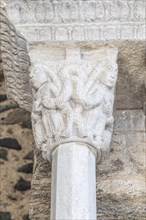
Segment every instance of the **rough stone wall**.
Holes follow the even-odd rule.
[[[20,79],[21,75],[25,74],[29,68],[29,58],[26,47],[26,42],[24,38],[18,33],[13,25],[9,21],[2,12],[4,12],[0,6],[0,24],[1,28],[0,35],[0,105],[0,153],[0,192],[1,196],[0,203],[1,206],[0,217],[1,220],[21,220],[22,218],[25,220],[29,219],[28,215],[29,209],[29,193],[31,186],[31,180],[33,169],[33,141],[31,127],[30,114],[25,110],[19,108],[18,104],[11,100],[8,100],[6,95],[5,86],[7,86],[7,94],[9,93],[14,100],[18,101],[20,105],[24,104],[22,100],[23,95],[26,96],[24,88],[28,81],[22,82]],[[4,84],[4,75],[7,76]],[[21,84],[16,82],[21,81]]]
[[[19,106],[24,108],[29,111],[31,111],[27,105],[26,100],[30,100],[31,103],[31,90],[29,86],[29,77],[27,77],[29,73],[30,60],[28,55],[27,48],[27,44],[26,40],[22,36],[16,29],[14,25],[9,21],[5,14],[5,11],[0,6],[0,23],[1,27],[0,38],[0,45],[1,55],[3,70],[5,78],[5,84],[7,88],[7,93],[9,97],[16,101],[19,105]]]
[[[18,103],[17,105],[13,100],[7,99],[5,87],[3,79],[4,79],[2,69],[1,62],[0,65],[1,69],[0,74],[0,220],[29,220],[28,214],[29,212],[29,207],[30,191],[31,183],[33,168],[33,154],[34,144],[32,134],[30,117],[30,113],[18,107]]]

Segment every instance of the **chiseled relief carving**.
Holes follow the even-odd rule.
[[[39,63],[33,64],[30,77],[33,93],[32,123],[35,140],[37,147],[42,150],[44,157],[50,159],[52,150],[56,147],[63,143],[72,142],[79,142],[86,143],[97,150],[107,150],[110,144],[112,133],[114,120],[112,115],[113,109],[115,84],[117,79],[117,65],[116,61],[117,57],[117,49],[103,48],[97,51],[97,55],[93,59],[84,58],[86,55],[81,56],[80,50],[78,49],[66,49],[66,60],[55,62]]]
[[[38,1],[28,0],[23,1],[15,0],[5,0],[7,3],[7,13],[20,31],[26,38],[28,42],[35,41],[33,42],[56,41],[78,41],[82,40],[86,41],[97,40],[110,40],[108,39],[117,40],[122,40],[145,39],[145,0],[90,0],[64,1],[48,0]]]

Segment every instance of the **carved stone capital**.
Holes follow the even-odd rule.
[[[2,54],[2,61],[8,93],[21,107],[31,111],[33,133],[37,148],[41,150],[44,158],[50,161],[52,160],[51,219],[87,219],[96,219],[96,160],[95,155],[97,155],[99,160],[101,152],[109,149],[113,127],[113,110],[115,86],[117,78],[117,49],[104,46],[94,49],[89,46],[81,44],[80,49],[75,42],[70,48],[71,42],[67,46],[66,42],[62,45],[58,44],[57,46],[48,44],[32,46],[28,56],[25,40],[16,30],[3,13],[0,13],[0,19],[2,28],[0,42]],[[79,19],[83,19],[82,12]],[[55,13],[57,10],[57,5],[55,5]],[[31,59],[31,69],[29,69],[30,63]],[[55,29],[51,31],[55,34]],[[55,20],[59,18],[56,15]]]
[[[114,95],[115,86],[117,78],[117,49],[104,47],[97,50],[93,50],[81,53],[80,48],[67,48],[65,52],[65,59],[57,61],[38,62],[33,64],[31,70],[30,78],[33,96],[32,119],[33,131],[36,144],[38,148],[42,150],[43,157],[50,160],[53,150],[62,144],[73,142],[79,142],[86,145],[99,155],[101,150],[105,151],[109,149],[113,128],[113,122],[114,120],[112,115],[113,111]]]
[[[55,45],[53,50],[49,45],[43,47],[32,49],[28,56],[25,39],[16,31],[14,26],[9,22],[5,15],[1,12],[0,19],[2,26],[2,30],[0,43],[2,50],[2,62],[4,67],[4,71],[8,94],[22,107],[32,112],[32,123],[34,136],[36,145],[43,153],[44,158],[48,158],[50,161],[53,150],[59,146],[66,143],[75,142],[86,145],[99,155],[101,150],[108,150],[111,139],[113,127],[113,117],[112,115],[113,109],[115,84],[117,79],[117,64],[116,62],[118,53],[116,48],[105,47],[98,47],[95,49],[89,48],[85,49],[83,46],[80,48],[75,46],[73,47],[65,46],[56,49]],[[31,70],[29,71],[30,60],[29,55],[31,59]]]

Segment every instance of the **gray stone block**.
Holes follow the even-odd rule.
[[[117,110],[115,114],[115,120],[114,127],[114,131],[121,131],[125,132],[130,131],[145,131],[145,116],[142,110]]]

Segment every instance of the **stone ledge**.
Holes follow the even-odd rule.
[[[41,1],[31,1],[24,1],[20,3],[18,0],[10,1],[12,0],[4,0],[7,4],[7,15],[26,38],[29,42],[34,41],[42,41],[46,40],[48,41],[65,40],[69,41],[76,40],[76,41],[85,40],[89,41],[94,40],[118,39],[122,40],[127,39],[145,39],[145,21],[144,0],[134,1],[119,1],[107,0],[103,1],[99,0],[97,1],[93,0],[87,1],[82,0],[80,1],[54,1],[49,0]]]

